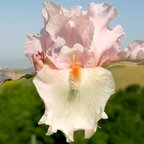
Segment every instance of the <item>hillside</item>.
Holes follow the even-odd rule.
[[[137,84],[142,85],[140,86],[144,86],[144,66],[128,66],[126,67],[118,67],[111,69],[112,72],[114,76],[116,84],[116,88],[118,89],[122,89],[130,85]]]

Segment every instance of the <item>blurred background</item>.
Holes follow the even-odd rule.
[[[83,140],[83,135],[79,133],[75,135],[75,144],[144,144],[144,66],[132,67],[118,67],[111,70],[116,81],[117,92],[111,97],[107,104],[106,109],[109,119],[105,120],[100,120],[98,124],[100,128],[97,131],[93,137],[88,140]],[[59,132],[51,136],[46,136],[47,126],[37,124],[44,111],[44,105],[37,92],[31,80],[27,80],[23,79],[15,82],[8,82],[0,87],[0,144],[66,144],[65,138],[61,132]],[[7,1],[1,0],[0,7],[0,40],[0,67],[8,67],[18,69],[22,69],[30,66],[30,64],[23,54],[23,45],[25,41],[25,32],[38,33],[43,25],[43,21],[40,12],[44,0],[18,1],[20,0]],[[120,15],[116,20],[112,21],[111,26],[118,24],[121,24],[124,28],[126,32],[126,36],[122,40],[123,47],[126,47],[128,43],[137,39],[144,40],[144,30],[143,32],[144,21],[143,17],[144,1],[140,0],[134,1],[126,0],[128,1],[102,0],[92,0],[95,2],[105,2],[110,3],[117,8]],[[69,1],[59,0],[52,0],[55,2],[63,5],[69,8],[75,5],[82,5],[86,10],[87,4],[91,1],[87,0],[81,0],[77,1],[73,0]]]

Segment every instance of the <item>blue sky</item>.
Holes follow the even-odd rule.
[[[10,0],[12,1],[5,0],[1,0],[0,5],[0,67],[8,67],[19,68],[17,67],[23,68],[28,67],[30,66],[29,62],[25,56],[24,55],[23,50],[23,46],[26,38],[25,35],[27,33],[39,33],[40,30],[43,26],[43,20],[40,11],[43,5],[44,1],[45,0],[22,0],[24,1],[16,0]],[[126,33],[126,34],[122,39],[122,45],[125,46],[130,42],[134,40],[144,40],[144,5],[144,1],[142,0],[133,1],[131,0],[93,0],[93,1],[94,2],[98,3],[103,2],[109,3],[115,6],[119,13],[119,17],[112,21],[112,25],[118,24],[122,25]],[[52,1],[59,4],[63,5],[68,8],[69,8],[76,5],[81,5],[86,10],[88,2],[92,2],[92,1],[92,0],[50,0]]]

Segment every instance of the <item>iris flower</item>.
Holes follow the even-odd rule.
[[[49,126],[47,133],[48,136],[60,130],[64,133],[68,142],[74,141],[73,136],[75,131],[80,130],[84,130],[85,134],[85,138],[90,138],[96,131],[98,126],[97,124],[99,120],[109,118],[105,112],[105,107],[108,100],[115,90],[115,84],[113,76],[108,67],[114,66],[118,64],[122,64],[126,61],[136,64],[142,64],[144,60],[144,41],[135,41],[129,44],[127,48],[122,48],[120,44],[120,39],[124,34],[122,26],[118,25],[112,28],[109,27],[109,22],[118,15],[117,10],[111,5],[104,3],[96,4],[91,2],[88,6],[88,11],[82,11],[80,6],[73,7],[70,11],[62,6],[46,1],[42,10],[42,15],[44,19],[44,26],[40,32],[41,33],[36,35],[28,34],[24,48],[25,54],[34,66],[35,72],[32,70],[23,72],[23,74],[16,75],[16,80],[28,74],[34,74],[33,82],[45,106],[45,111],[38,124],[45,124]],[[2,84],[8,78],[13,80],[15,79],[8,76],[0,79]],[[1,70],[0,77],[4,72]]]

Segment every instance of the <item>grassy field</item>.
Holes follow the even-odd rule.
[[[120,67],[112,68],[111,71],[113,73],[115,80],[116,84],[116,88],[118,89],[122,89],[130,85],[137,84],[142,85],[140,86],[144,86],[144,66],[128,66],[124,67]]]

